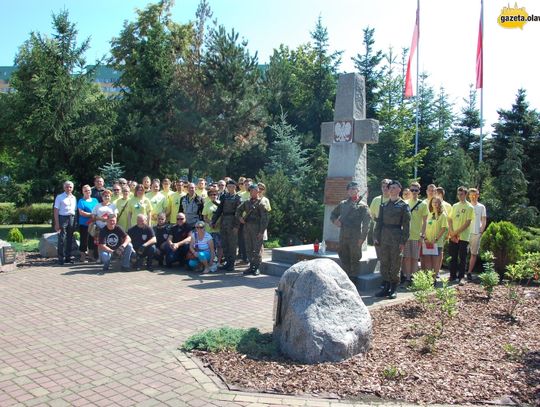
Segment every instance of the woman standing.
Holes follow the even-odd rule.
[[[122,188],[122,197],[113,202],[116,206],[118,211],[117,224],[123,228],[127,233],[128,227],[128,205],[131,198],[130,195],[130,188],[125,184]]]
[[[77,206],[79,214],[79,223],[80,245],[79,249],[80,251],[80,258],[81,262],[86,262],[87,252],[89,248],[94,253],[95,247],[93,237],[89,236],[88,231],[88,227],[92,220],[92,211],[95,206],[98,205],[98,199],[91,197],[92,188],[88,185],[84,185],[82,188],[83,197],[79,199]]]
[[[135,189],[135,195],[130,201],[127,208],[128,215],[128,229],[137,224],[136,223],[137,215],[142,214],[146,215],[148,219],[151,219],[152,211],[153,210],[152,205],[150,201],[145,195],[145,190],[143,185],[139,184]]]
[[[442,206],[441,200],[437,197],[433,197],[429,204],[429,212],[424,241],[422,245],[422,262],[426,270],[433,270],[435,279],[439,274],[442,256],[446,234],[448,229],[447,224],[447,216]],[[424,253],[428,250],[430,254]]]

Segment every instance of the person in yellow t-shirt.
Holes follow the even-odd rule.
[[[130,188],[125,184],[122,188],[122,196],[114,201],[113,202],[116,206],[118,212],[117,223],[120,226],[126,231],[129,229],[128,225],[128,205],[131,198],[130,195]]]
[[[451,213],[452,209],[452,204],[444,200],[445,196],[445,192],[444,188],[440,186],[436,188],[435,196],[439,198],[441,202],[443,209],[446,213],[447,217],[449,217]]]
[[[146,193],[146,196],[150,201],[152,205],[152,218],[147,220],[150,226],[157,224],[157,218],[158,214],[162,212],[166,212],[168,207],[168,200],[166,196],[160,191],[160,184],[158,180],[153,180],[151,186],[151,191]]]
[[[465,272],[468,248],[471,230],[471,223],[474,222],[475,216],[474,208],[466,199],[468,192],[467,187],[461,186],[457,190],[457,195],[460,201],[453,205],[451,214],[448,219],[449,239],[449,253],[451,257],[450,270],[450,279],[455,280],[459,279],[459,285],[465,284]]]
[[[144,185],[137,185],[135,192],[135,196],[131,198],[127,208],[128,214],[128,224],[129,228],[136,225],[137,216],[140,214],[143,214],[150,218],[152,214],[152,205],[149,199],[145,195]]]
[[[435,277],[438,277],[441,265],[441,260],[443,253],[444,244],[446,240],[447,228],[447,216],[442,206],[441,200],[435,195],[430,202],[429,213],[426,228],[424,243],[427,247],[432,246],[437,246],[437,255],[422,253],[422,262],[425,270],[433,270]]]
[[[165,197],[168,197],[174,193],[173,189],[172,191],[171,188],[171,182],[169,178],[164,178],[161,183],[162,187],[162,192]]]
[[[186,195],[183,189],[183,181],[178,181],[175,183],[176,191],[168,197],[168,208],[166,213],[168,213],[169,223],[173,226],[176,222],[177,215],[180,211],[180,205],[182,197]]]
[[[149,176],[144,176],[142,180],[142,184],[140,185],[143,185],[145,193],[150,191],[151,187],[151,180]]]
[[[424,239],[425,235],[426,225],[428,213],[428,207],[425,201],[421,201],[419,198],[420,189],[421,189],[419,182],[412,182],[409,187],[412,196],[410,200],[406,201],[410,209],[411,214],[409,234],[409,238],[406,243],[403,251],[402,268],[403,277],[408,282],[410,282],[413,274],[418,270],[418,262],[420,255],[420,242]]]
[[[205,201],[206,200],[208,196],[206,180],[203,178],[199,178],[195,190],[195,194],[200,197]]]

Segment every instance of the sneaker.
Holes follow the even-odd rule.
[[[465,285],[466,281],[464,278],[460,278],[458,281],[458,285],[462,286]]]
[[[473,281],[473,278],[472,273],[467,273],[467,280],[469,281]]]
[[[217,272],[217,268],[218,268],[217,264],[213,264],[210,268],[210,270],[209,268],[210,273],[214,273]]]
[[[209,269],[210,268],[206,267],[201,271],[201,274],[207,274],[209,273]]]
[[[253,275],[256,276],[260,275],[260,270],[257,268],[255,268],[252,272]]]
[[[130,267],[122,266],[121,269],[121,271],[126,272],[130,271],[131,270]]]

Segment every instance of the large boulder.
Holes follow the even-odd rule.
[[[372,334],[372,320],[368,310],[346,273],[331,259],[316,259],[295,264],[285,272],[280,281],[278,287],[281,297],[280,317],[273,333],[283,353],[294,360],[308,364],[340,361],[369,350]]]
[[[44,233],[40,239],[39,246],[39,251],[41,256],[47,258],[52,258],[58,256],[58,232],[52,233]],[[79,253],[78,252],[79,245],[77,240],[73,238],[72,250],[71,255],[76,257]]]

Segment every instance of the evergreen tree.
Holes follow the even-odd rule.
[[[302,150],[300,138],[295,132],[295,128],[286,122],[286,114],[282,113],[279,122],[270,126],[274,134],[274,142],[268,153],[269,160],[265,168],[266,174],[273,174],[281,170],[285,175],[286,173],[294,184],[302,184],[306,175],[311,169],[306,156],[306,150]]]
[[[5,150],[16,165],[11,166],[7,175],[16,183],[23,186],[26,192],[21,199],[25,201],[40,200],[45,194],[56,192],[66,177],[72,178],[77,183],[88,182],[89,174],[93,174],[100,162],[96,158],[101,156],[113,138],[112,129],[115,118],[112,104],[92,81],[93,71],[85,68],[86,62],[84,56],[89,47],[88,38],[78,45],[76,26],[70,22],[68,11],[53,15],[53,33],[50,38],[36,32],[22,45],[15,59],[16,68],[9,85],[16,90],[4,97],[9,111],[4,112],[8,125],[2,137]]]
[[[459,186],[469,187],[475,185],[476,175],[475,164],[462,148],[458,147],[449,151],[447,155],[441,157],[437,164],[434,175],[434,180],[436,184],[442,186],[447,191],[445,199],[449,202],[457,202],[456,191]]]
[[[365,48],[364,54],[357,54],[357,56],[352,58],[359,73],[364,76],[366,92],[366,117],[377,119],[377,112],[376,108],[378,101],[378,89],[382,76],[382,70],[378,67],[383,59],[383,54],[382,50],[374,50],[375,39],[374,38],[375,29],[373,28],[367,27],[363,29],[363,44]]]
[[[477,159],[479,152],[478,153],[479,143],[479,137],[476,130],[480,128],[480,113],[476,105],[476,91],[471,83],[469,90],[469,96],[467,99],[463,99],[465,106],[461,109],[461,113],[457,123],[453,130],[453,133],[451,139],[455,145],[465,150],[473,159]]]

